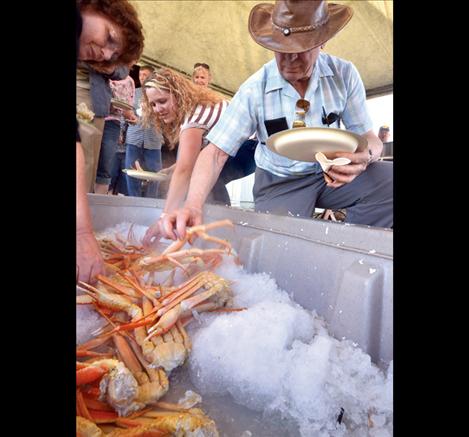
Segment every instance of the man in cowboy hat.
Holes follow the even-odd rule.
[[[257,43],[275,53],[275,59],[269,62],[242,84],[226,111],[207,137],[210,143],[200,154],[193,172],[190,187],[184,207],[175,213],[164,217],[165,237],[174,239],[185,235],[185,227],[201,223],[203,203],[229,156],[234,156],[242,143],[254,130],[259,141],[255,156],[257,166],[253,191],[256,210],[311,217],[315,207],[327,209],[347,209],[347,222],[384,227],[393,227],[392,163],[377,162],[382,150],[382,143],[372,130],[372,122],[366,110],[366,95],[360,76],[352,63],[321,52],[321,47],[348,23],[354,13],[350,7],[321,1],[278,0],[273,4],[258,4],[251,11],[249,18],[249,32]],[[295,119],[295,108],[300,99],[308,101],[304,121],[308,127],[324,127],[324,123],[337,127],[341,119],[347,129],[366,138],[368,143],[367,150],[353,153],[337,152],[336,157],[343,156],[350,159],[351,164],[331,167],[328,173],[332,179],[326,182],[318,162],[295,161],[271,152],[265,144],[268,137],[280,130],[291,128]],[[145,240],[148,244],[155,235],[147,234]]]

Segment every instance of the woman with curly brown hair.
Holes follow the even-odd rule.
[[[142,53],[144,40],[141,23],[133,6],[126,0],[77,0],[77,24],[76,29],[77,51],[77,61],[86,61],[94,70],[105,73],[113,72],[118,66],[128,66],[137,60]],[[76,236],[77,276],[79,280],[94,282],[97,274],[104,272],[104,263],[98,245],[94,236],[87,196],[88,186],[85,166],[86,162],[79,132],[77,126],[76,151]],[[90,88],[88,76],[83,73],[83,82],[88,93]],[[77,73],[77,83],[79,78]]]
[[[81,33],[79,40],[78,59],[87,62],[94,68],[98,70],[108,70],[117,65],[131,65],[139,58],[143,50],[143,38],[142,26],[135,9],[127,0],[77,0],[77,5],[81,18]]]
[[[152,125],[163,134],[170,144],[170,150],[174,149],[178,142],[178,153],[174,171],[171,180],[165,205],[162,216],[180,207],[186,196],[193,168],[201,149],[207,145],[206,135],[217,122],[228,104],[224,97],[209,88],[196,85],[181,75],[167,68],[162,68],[150,76],[144,84],[143,108],[143,125],[148,126]],[[211,202],[230,204],[230,199],[223,180],[219,179],[211,193]],[[161,218],[149,228],[144,240],[148,245],[160,232]]]

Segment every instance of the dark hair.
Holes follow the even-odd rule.
[[[124,42],[121,53],[117,59],[112,61],[98,62],[89,62],[90,65],[104,68],[116,65],[126,65],[138,60],[143,50],[143,46],[144,38],[142,29],[142,25],[135,9],[127,0],[76,0],[80,12],[88,10],[101,14],[110,20],[118,26],[122,32]]]
[[[193,68],[195,69],[199,67],[202,67],[208,70],[210,70],[210,68],[208,64],[204,63],[195,63]]]
[[[140,66],[139,71],[144,70],[150,71],[152,74],[154,70],[154,67],[147,65],[143,65],[145,66]]]
[[[390,130],[389,126],[381,126],[379,130],[383,132],[389,132]]]

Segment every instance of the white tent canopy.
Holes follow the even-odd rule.
[[[145,39],[145,47],[140,63],[158,66],[164,65],[189,75],[195,62],[204,62],[210,65],[213,77],[213,87],[227,95],[233,95],[245,80],[273,57],[273,53],[256,44],[249,34],[247,27],[249,13],[253,6],[262,1],[165,1],[140,0],[133,1],[144,27]],[[334,3],[347,4],[354,9],[354,17],[343,30],[326,44],[325,51],[353,62],[359,70],[369,96],[392,92],[393,74],[393,1],[368,1],[356,0],[342,1],[338,0]]]

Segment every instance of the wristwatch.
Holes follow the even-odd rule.
[[[367,166],[372,162],[373,156],[371,149],[368,148],[369,158],[368,156]]]

